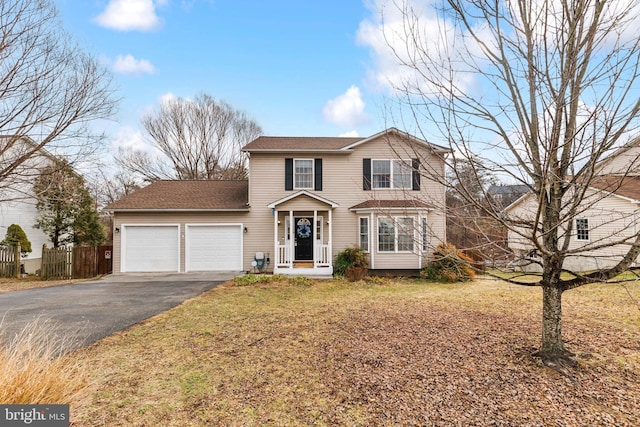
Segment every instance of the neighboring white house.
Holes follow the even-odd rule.
[[[26,273],[34,273],[40,268],[43,244],[52,245],[47,235],[34,227],[37,216],[36,201],[33,194],[33,182],[39,174],[39,169],[58,160],[44,149],[39,149],[37,154],[29,157],[27,161],[22,163],[0,186],[0,240],[4,239],[8,227],[13,224],[18,224],[23,228],[32,246],[32,252],[22,259]],[[27,137],[16,138],[9,136],[0,136],[0,163],[3,167],[37,147],[33,141]]]
[[[640,138],[616,151],[597,165],[597,176],[587,190],[581,207],[573,218],[570,239],[569,250],[581,249],[581,253],[568,256],[563,267],[575,271],[586,271],[610,267],[618,263],[628,250],[635,234],[639,231],[640,209]],[[506,208],[506,212],[512,217],[530,219],[535,215],[537,204],[532,193],[522,197]],[[508,235],[509,247],[518,255],[519,259],[535,256],[531,242],[511,230]],[[535,264],[529,264],[525,269],[536,270]],[[622,240],[622,244],[612,244]]]

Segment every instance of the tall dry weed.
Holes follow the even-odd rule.
[[[76,356],[63,354],[65,340],[52,335],[51,328],[47,323],[37,319],[12,338],[0,341],[0,404],[65,404],[80,396],[87,385],[88,372],[87,364]]]

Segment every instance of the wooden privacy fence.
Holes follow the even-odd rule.
[[[49,249],[44,244],[42,251],[42,256],[41,277],[43,280],[73,278],[73,248],[69,247],[53,248]]]
[[[92,247],[75,247],[73,256],[74,268],[74,277],[80,278],[85,277],[93,277],[99,275],[108,274],[112,272],[112,259],[111,261],[112,246],[96,246]]]
[[[20,277],[21,270],[20,268],[21,250],[20,245],[14,246],[6,246],[2,245],[4,246],[0,246],[0,277]]]
[[[47,248],[43,245],[42,258],[41,277],[45,280],[71,278],[80,278],[93,277],[98,275],[107,274],[112,272],[112,262],[111,258],[112,246],[106,246],[84,247],[84,246],[64,248]]]

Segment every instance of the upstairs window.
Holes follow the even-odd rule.
[[[405,189],[412,189],[412,170],[411,161],[403,160],[371,160],[371,182],[374,189],[394,188]]]
[[[294,159],[294,189],[314,189],[313,183],[314,171],[313,169],[314,163],[313,159]]]
[[[589,224],[587,218],[579,218],[575,220],[576,230],[576,239],[582,241],[589,241]]]
[[[322,158],[308,159],[301,159],[285,158],[285,191],[302,190],[307,190],[322,191]]]

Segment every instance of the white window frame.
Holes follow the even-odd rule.
[[[415,248],[415,217],[411,216],[397,216],[393,217],[383,216],[379,216],[377,222],[377,249],[379,253],[413,253]],[[380,237],[380,224],[381,220],[390,220],[393,227],[393,250],[382,250],[380,244],[381,244]],[[412,224],[411,227],[411,233],[408,234],[400,232],[401,226],[398,224],[404,219],[410,219]],[[410,237],[411,249],[400,250],[400,236],[405,234]]]
[[[371,175],[370,180],[372,189],[380,190],[387,189],[412,189],[413,174],[412,161],[409,159],[372,159],[371,164]],[[389,162],[389,187],[377,186],[378,182],[374,178],[375,162]],[[403,181],[396,179],[396,175],[405,176],[408,174],[408,178],[404,184],[407,184],[402,186],[397,185],[398,181]],[[405,168],[407,173],[399,175],[398,172],[402,170],[403,166]]]
[[[360,249],[361,247],[363,251],[368,253],[370,250],[370,218],[367,216],[362,216],[358,218],[358,238]],[[363,219],[366,223],[365,229],[363,233]]]
[[[377,217],[377,248],[378,252],[383,253],[395,253],[397,246],[395,242],[396,227],[395,220],[391,217]],[[381,232],[380,234],[381,221],[387,221],[391,223],[391,227],[393,227],[393,250],[381,249]]]
[[[415,246],[415,217],[406,216],[404,217],[396,217],[396,252],[407,253],[413,253]],[[401,244],[400,239],[401,235],[407,237],[410,244],[410,248],[406,248],[400,249]],[[409,219],[411,222],[409,225],[409,229],[408,231],[404,225],[400,226],[400,221]]]
[[[421,235],[422,241],[421,243],[422,247],[422,251],[426,251],[428,250],[429,238],[429,233],[428,235],[429,229],[427,219],[425,216],[421,217]]]
[[[314,159],[302,158],[298,159],[293,159],[293,188],[296,190],[310,190],[314,189],[315,165]],[[303,161],[311,163],[310,182],[310,186],[299,186],[297,177],[300,175],[297,171],[296,164]]]
[[[323,243],[323,228],[324,224],[322,216],[317,216],[316,221],[316,230],[315,228],[316,235],[316,239],[320,245]]]
[[[587,218],[575,218],[576,241],[590,241],[590,236],[589,219]],[[584,225],[579,225],[581,223]]]

